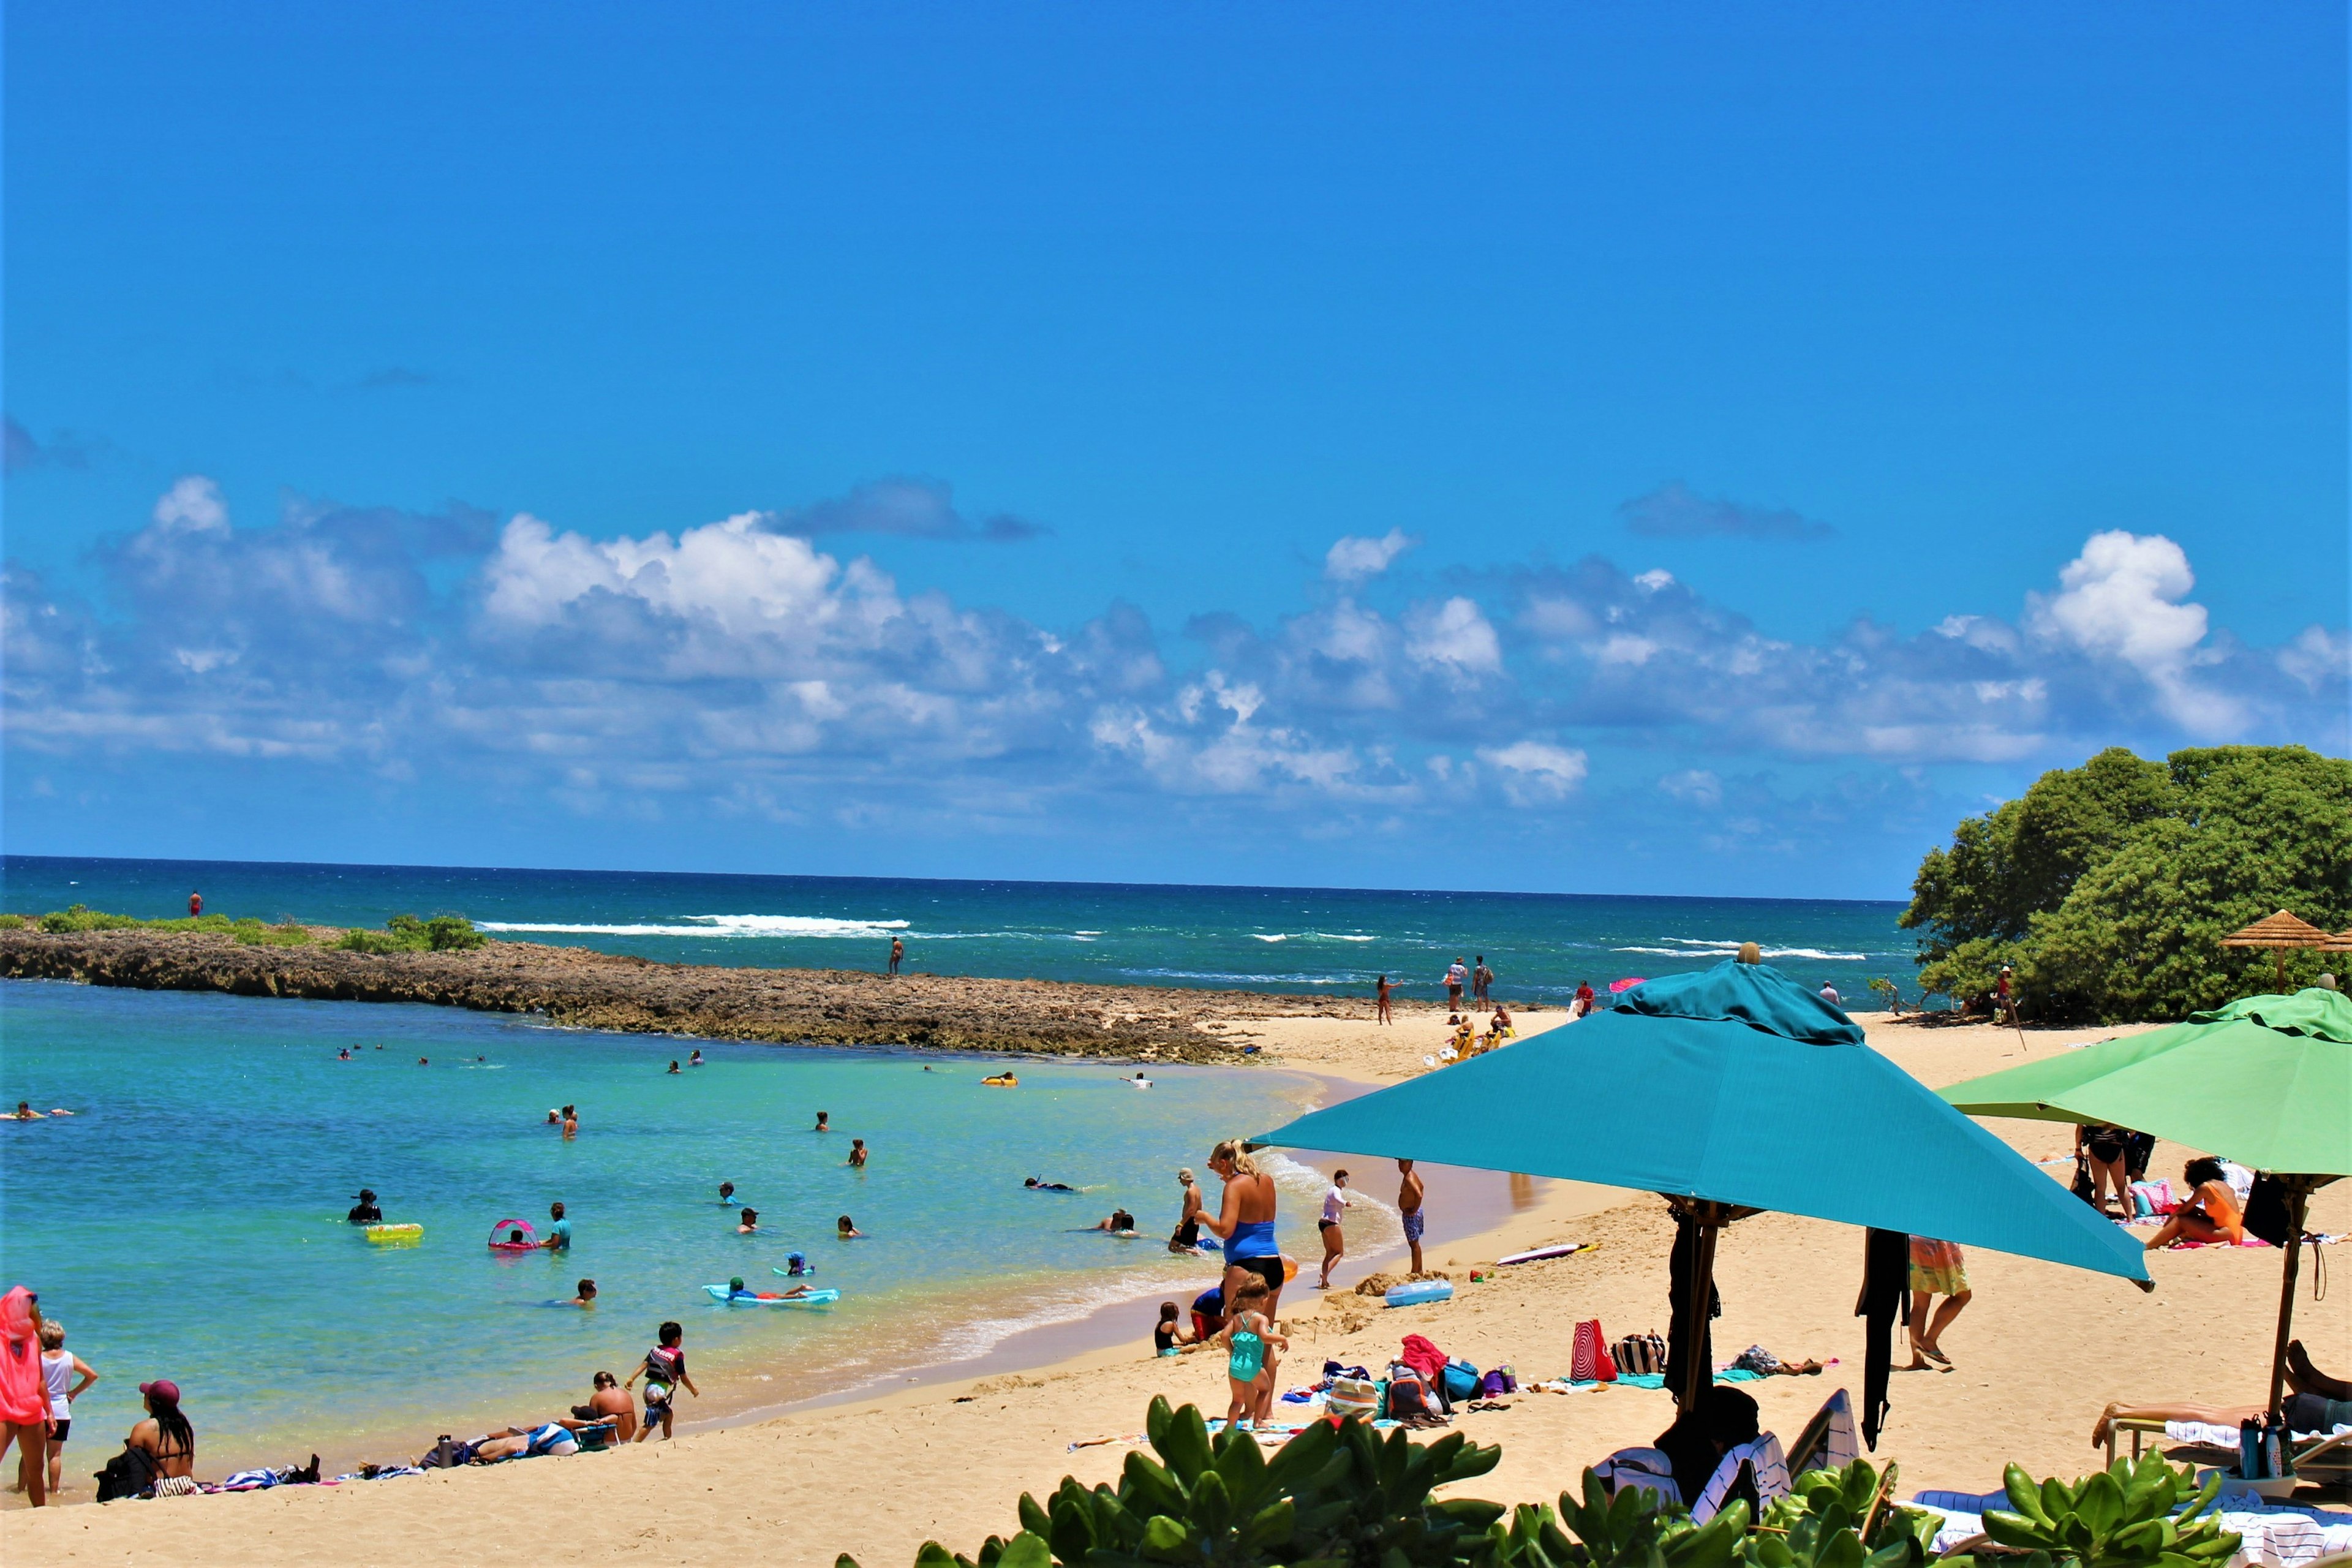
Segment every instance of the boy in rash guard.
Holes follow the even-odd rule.
[[[635,1440],[640,1443],[650,1437],[657,1426],[665,1439],[672,1436],[674,1390],[679,1385],[698,1398],[698,1390],[688,1375],[682,1344],[682,1326],[674,1321],[662,1322],[658,1330],[659,1344],[648,1352],[639,1369],[631,1374],[623,1388],[632,1388],[640,1375],[646,1379],[645,1420]]]

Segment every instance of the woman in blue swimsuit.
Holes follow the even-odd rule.
[[[1213,1219],[1203,1215],[1202,1225],[1223,1241],[1227,1267],[1223,1285],[1227,1301],[1237,1300],[1244,1281],[1255,1277],[1264,1282],[1269,1296],[1263,1310],[1269,1320],[1277,1319],[1280,1294],[1286,1280],[1285,1263],[1275,1237],[1276,1191],[1273,1177],[1258,1168],[1242,1140],[1232,1140],[1216,1144],[1208,1161],[1209,1168],[1224,1182],[1220,1215]]]

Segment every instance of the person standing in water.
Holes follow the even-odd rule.
[[[846,1163],[850,1167],[863,1170],[866,1163],[868,1156],[865,1141],[861,1138],[854,1138]]]
[[[1344,1255],[1343,1212],[1352,1205],[1347,1190],[1349,1173],[1343,1169],[1337,1172],[1324,1197],[1318,1228],[1324,1247],[1319,1289],[1329,1289],[1331,1271]]]
[[[900,973],[905,950],[903,941],[895,934],[891,941],[887,963],[887,973],[894,976]]]
[[[1424,1188],[1423,1179],[1414,1169],[1414,1161],[1400,1158],[1397,1163],[1401,1176],[1398,1203],[1404,1235],[1410,1247],[1410,1271],[1416,1275],[1423,1272],[1423,1240],[1424,1223],[1423,1209]]]
[[[572,1107],[567,1105],[563,1110],[563,1115],[561,1126],[561,1140],[566,1142],[574,1141],[578,1131],[578,1119]]]
[[[1202,1198],[1192,1170],[1188,1167],[1180,1169],[1176,1175],[1183,1194],[1178,1224],[1169,1241],[1169,1250],[1173,1253],[1191,1254],[1199,1247],[1202,1218]]]
[[[1225,1300],[1236,1300],[1246,1279],[1262,1279],[1269,1295],[1264,1312],[1270,1318],[1278,1317],[1279,1294],[1286,1279],[1284,1263],[1275,1234],[1276,1191],[1273,1178],[1259,1168],[1249,1152],[1244,1140],[1235,1139],[1215,1144],[1208,1162],[1209,1169],[1225,1183],[1218,1217],[1202,1216],[1202,1225],[1224,1242],[1226,1267],[1223,1288]]]
[[[829,1124],[829,1112],[820,1110],[816,1114],[816,1120],[814,1130],[817,1132],[827,1132],[831,1131]]]
[[[565,1216],[565,1205],[559,1201],[551,1205],[551,1226],[549,1235],[539,1244],[542,1249],[568,1251],[572,1244],[572,1230],[568,1220]]]

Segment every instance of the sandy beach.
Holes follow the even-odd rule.
[[[927,1538],[968,1553],[991,1531],[1010,1531],[1018,1493],[1114,1478],[1151,1395],[1221,1405],[1224,1381],[1209,1357],[1152,1358],[1140,1315],[1130,1344],[1060,1360],[1040,1341],[1034,1367],[684,1436],[675,1443],[388,1482],[5,1514],[0,1535],[9,1563],[472,1563],[520,1532],[539,1563],[761,1560],[827,1564],[845,1552],[867,1564],[905,1563]],[[2245,1402],[2263,1397],[2280,1268],[2275,1251],[2247,1248],[2168,1252],[2150,1258],[2158,1289],[1979,1250],[1968,1258],[1975,1300],[1944,1341],[1955,1370],[1897,1374],[1881,1457],[1902,1464],[1902,1486],[1980,1490],[1997,1485],[2004,1460],[2069,1478],[2095,1465],[2091,1424],[2110,1399]],[[1457,1300],[1444,1306],[1384,1310],[1363,1296],[1293,1290],[1285,1313],[1293,1340],[1284,1386],[1309,1381],[1324,1358],[1374,1364],[1414,1331],[1483,1366],[1511,1363],[1525,1382],[1565,1372],[1574,1322],[1597,1316],[1610,1336],[1665,1327],[1666,1212],[1655,1196],[1545,1183],[1534,1205],[1481,1235],[1449,1235],[1444,1191],[1430,1194],[1430,1262],[1455,1275]],[[1862,1260],[1859,1231],[1770,1213],[1732,1226],[1719,1252],[1718,1358],[1757,1342],[1787,1358],[1838,1358],[1823,1375],[1752,1384],[1769,1426],[1790,1435],[1833,1387],[1860,1390],[1864,1325],[1852,1315]],[[1653,1438],[1672,1415],[1664,1394],[1618,1388],[1568,1396],[1523,1393],[1507,1410],[1460,1415],[1458,1427],[1504,1449],[1501,1468],[1468,1489],[1498,1501],[1547,1500],[1612,1448]],[[1419,1016],[1387,1029],[1357,1019],[1288,1016],[1219,1020],[1211,1027],[1274,1064],[1377,1086],[1420,1071],[1442,1031]],[[1928,1085],[1946,1084],[2115,1032],[1929,1027],[1871,1016],[1871,1043]],[[2314,1302],[2307,1266],[2297,1329],[2322,1366],[2352,1371],[2352,1309],[2340,1292]],[[1468,1271],[1507,1251],[1570,1239],[1599,1242],[1597,1252],[1513,1268],[1474,1286]],[[119,1433],[76,1433],[65,1500],[79,1504]],[[2066,1128],[2012,1121],[1993,1128],[2029,1159],[2069,1152]],[[2314,1202],[2313,1229],[2352,1230],[2352,1194],[2338,1185]],[[2189,1151],[2159,1145],[2153,1172],[2175,1174]],[[1529,1013],[1526,1032],[1560,1025],[1559,1013]],[[1358,1184],[1390,1197],[1386,1171]]]

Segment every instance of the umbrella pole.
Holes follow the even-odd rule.
[[[2291,1189],[2293,1194],[2290,1203],[2291,1235],[2286,1245],[2277,1327],[2268,1396],[2268,1409],[2273,1415],[2281,1413],[2287,1357],[2291,1336],[2295,1289],[2299,1271],[2300,1251],[2309,1194],[2299,1183]]]
[[[1712,1382],[1712,1365],[1704,1341],[1708,1328],[1713,1294],[1712,1275],[1718,1233],[1725,1209],[1721,1205],[1705,1201],[1693,1205],[1691,1214],[1696,1228],[1691,1288],[1685,1310],[1684,1342],[1686,1348],[1684,1388],[1678,1393],[1679,1409],[1685,1414],[1696,1410],[1700,1391]]]

